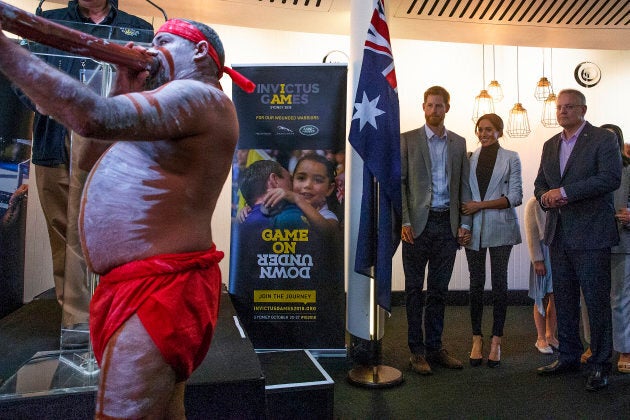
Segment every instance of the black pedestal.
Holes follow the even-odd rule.
[[[188,419],[265,419],[265,380],[259,360],[249,340],[242,335],[234,320],[235,314],[228,295],[224,293],[221,298],[219,319],[211,347],[205,359],[188,381],[185,399]],[[94,415],[97,375],[83,375],[60,360],[58,352],[40,352],[0,387],[0,419],[92,419]]]
[[[312,355],[306,350],[287,351],[267,352],[258,354],[266,379],[266,398],[267,414],[269,419],[333,419],[334,382]]]

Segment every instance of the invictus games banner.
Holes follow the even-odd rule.
[[[233,163],[232,214],[230,274],[230,293],[240,321],[256,349],[300,348],[311,349],[343,349],[345,338],[345,307],[343,265],[343,237],[346,91],[347,65],[322,64],[318,65],[274,65],[233,67],[258,85],[253,94],[247,94],[238,89],[233,89],[233,98],[238,114],[240,135]]]

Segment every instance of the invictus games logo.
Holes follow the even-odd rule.
[[[580,86],[587,88],[594,87],[600,82],[601,78],[601,71],[599,67],[594,63],[590,62],[582,62],[575,68],[574,75],[575,79]]]
[[[313,136],[319,133],[319,128],[313,125],[306,125],[299,128],[300,135],[301,134],[305,136]]]
[[[300,105],[309,104],[309,95],[319,93],[319,84],[317,83],[270,83],[266,84],[262,83],[257,85],[256,89],[256,93],[260,94],[260,99],[262,104],[273,106],[281,106]]]

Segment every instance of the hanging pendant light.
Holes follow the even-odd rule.
[[[523,138],[528,136],[531,131],[526,110],[520,102],[518,58],[518,45],[517,47],[516,53],[517,63],[517,67],[516,72],[517,78],[517,102],[510,111],[508,123],[506,131],[511,138]]]
[[[543,110],[541,118],[541,122],[544,127],[551,128],[559,127],[556,115],[556,102],[557,96],[552,92],[545,101],[543,106]]]
[[[496,68],[495,57],[495,47],[494,44],[492,48],[493,52],[493,80],[489,84],[487,89],[489,94],[492,98],[494,102],[500,102],[504,97],[503,89],[500,83],[496,80],[496,76],[495,72]]]
[[[490,113],[494,113],[494,105],[493,100],[491,96],[486,89],[482,89],[479,94],[475,98],[474,107],[472,116],[472,120],[475,125],[477,121],[481,116]],[[482,45],[482,71],[483,85],[485,88],[485,45]]]
[[[544,65],[545,61],[544,52],[544,47],[543,49],[543,59],[542,61],[543,75],[538,82],[535,89],[534,93],[534,97],[539,101],[545,101],[552,92],[553,91],[551,83],[544,75]]]
[[[543,105],[543,109],[541,118],[541,122],[544,127],[550,128],[554,128],[559,127],[556,114],[556,101],[557,97],[554,93],[552,88],[549,96],[545,100]],[[553,79],[553,51],[551,48],[550,55],[550,75]]]

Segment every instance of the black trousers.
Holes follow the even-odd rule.
[[[483,296],[486,279],[486,254],[490,252],[493,317],[492,336],[503,337],[503,332],[507,309],[507,272],[510,255],[513,245],[504,245],[495,247],[481,248],[477,251],[466,248],[466,253],[470,276],[470,310],[472,329],[473,335],[482,335]]]
[[[402,258],[405,275],[406,306],[408,326],[408,343],[411,353],[420,355],[442,349],[442,335],[444,318],[445,302],[455,260],[458,244],[451,231],[449,211],[444,212],[430,212],[427,224],[423,232],[414,240],[414,244],[403,242]],[[423,292],[425,270],[428,265],[426,298]]]

